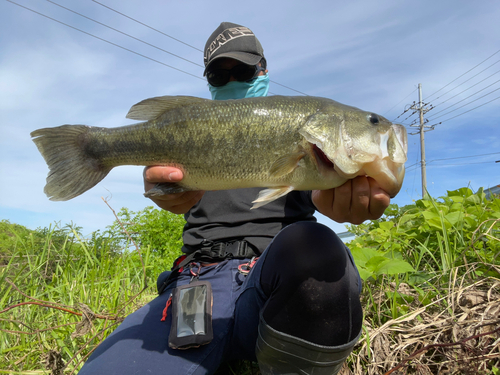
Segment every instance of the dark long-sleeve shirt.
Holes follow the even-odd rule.
[[[185,216],[186,222],[183,235],[184,244],[183,251],[189,253],[199,248],[204,240],[215,243],[222,242],[228,242],[236,240],[245,240],[255,249],[259,252],[263,252],[273,238],[281,229],[290,224],[299,221],[316,221],[314,216],[315,208],[311,198],[311,191],[294,191],[264,206],[251,210],[252,201],[256,199],[261,188],[241,189],[217,191],[207,191],[202,198]]]

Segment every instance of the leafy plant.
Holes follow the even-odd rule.
[[[4,220],[0,222],[0,254],[4,262],[0,265],[0,373],[44,372],[44,365],[40,363],[41,354],[68,364],[67,370],[78,370],[90,351],[115,328],[121,319],[155,297],[155,279],[161,272],[170,268],[173,260],[180,254],[183,217],[148,207],[136,213],[125,208],[118,211],[118,220],[103,230],[94,232],[87,238],[83,238],[78,227],[57,225],[31,230]],[[385,344],[373,333],[396,322],[412,322],[412,311],[422,311],[423,305],[429,315],[434,308],[441,318],[448,310],[450,323],[456,320],[453,315],[461,301],[457,294],[454,304],[448,296],[457,276],[461,277],[460,286],[468,279],[491,280],[491,285],[497,285],[500,267],[500,201],[497,197],[487,201],[482,190],[474,193],[468,188],[448,192],[446,196],[436,199],[427,197],[405,207],[391,205],[381,219],[350,228],[357,236],[349,245],[364,281],[363,300],[365,314],[364,339],[360,346],[369,350],[356,349],[356,363],[350,362],[350,367],[363,368],[360,373],[378,373],[387,355],[382,349],[390,344]],[[255,364],[235,363],[217,373],[254,374]],[[142,260],[132,245],[129,235],[141,247]],[[492,373],[499,373],[497,360],[487,366]],[[434,319],[428,315],[429,327],[434,327]],[[477,296],[490,295],[480,289]],[[401,336],[395,336],[394,342],[401,342]],[[400,346],[412,345],[403,341]],[[88,322],[83,316],[93,317]]]
[[[389,256],[395,259],[402,259],[415,269],[428,272],[446,272],[452,267],[470,262],[492,263],[498,258],[500,250],[500,241],[498,241],[500,212],[500,198],[487,199],[482,189],[474,194],[468,187],[449,192],[441,201],[428,196],[415,202],[415,204],[399,208],[395,205],[391,205],[383,218],[358,226],[351,226],[349,230],[358,236],[349,245],[353,250],[356,262],[361,267],[368,262],[366,250],[361,252],[356,248],[367,248],[377,251],[370,256]]]
[[[129,236],[141,247],[150,247],[152,251],[163,255],[174,254],[175,256],[180,255],[179,251],[182,245],[182,232],[185,222],[184,218],[180,215],[176,215],[167,211],[155,209],[151,206],[149,206],[138,212],[131,211],[126,208],[122,208],[117,215],[119,221],[115,221],[112,225],[107,227],[106,233],[112,238],[121,243],[123,247],[130,247],[130,240]],[[123,230],[122,224],[126,230],[126,234]]]
[[[367,298],[373,307],[374,318],[380,323],[389,318],[394,319],[408,311],[408,303],[416,299],[399,291],[401,283],[409,284],[418,295],[418,301],[422,304],[429,303],[442,282],[449,283],[449,270],[473,263],[482,263],[473,269],[476,277],[485,275],[498,276],[498,272],[489,265],[497,262],[500,254],[499,230],[500,226],[500,199],[494,198],[488,201],[482,189],[475,193],[466,187],[453,191],[449,191],[447,195],[438,199],[428,196],[400,209],[397,205],[391,205],[381,219],[357,226],[351,226],[350,231],[356,234],[356,238],[348,244],[362,278],[365,282]],[[393,284],[393,291],[384,292],[384,298],[374,296],[372,291],[390,279]],[[467,268],[461,268],[462,272],[467,272]],[[435,284],[429,283],[434,278]]]

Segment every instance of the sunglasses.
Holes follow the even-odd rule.
[[[248,82],[252,80],[258,76],[259,72],[266,70],[260,66],[256,65],[251,65],[241,64],[237,65],[230,69],[215,69],[207,71],[206,76],[209,84],[215,87],[219,87],[224,85],[228,83],[231,77],[241,82]]]

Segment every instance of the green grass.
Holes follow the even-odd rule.
[[[142,259],[123,233],[117,222],[102,233],[98,231],[85,240],[75,226],[41,228],[34,231],[4,221],[0,223],[0,374],[63,374],[76,373],[93,349],[110,333],[123,318],[156,297],[156,276],[171,266],[172,261],[178,254],[179,237],[183,222],[179,219],[148,209],[136,214],[124,209],[117,216],[131,223],[127,228],[141,248]],[[407,207],[390,207],[382,219],[352,228],[358,236],[350,245],[364,280],[363,303],[365,314],[364,334],[344,373],[369,374],[383,373],[424,345],[424,341],[413,340],[412,330],[420,324],[428,330],[430,335],[435,333],[431,317],[446,318],[451,322],[486,319],[488,311],[496,311],[493,296],[499,295],[500,255],[500,199],[485,200],[481,190],[475,194],[467,189],[460,189],[439,199],[427,198]],[[236,362],[222,366],[217,375],[243,375],[258,374],[256,363]],[[485,294],[491,299],[481,305],[468,308],[469,314],[465,320],[461,304],[464,296]],[[452,352],[433,352],[420,358],[419,366],[427,366],[433,374],[440,372],[433,366]],[[496,361],[473,362],[476,373],[494,373],[500,364],[497,357]],[[392,342],[391,347],[404,347],[392,365],[388,360],[390,353],[384,353],[382,348]],[[452,342],[457,339],[444,331],[432,339],[438,342]],[[159,229],[170,225],[168,238],[158,238],[150,234],[166,235]],[[473,323],[461,329],[474,335]],[[413,361],[406,364],[409,373],[414,373]],[[59,355],[65,367],[60,371],[57,361]],[[490,349],[500,357],[500,348]]]
[[[148,246],[142,249],[144,269],[137,253],[126,251],[120,254],[106,252],[80,238],[75,231],[68,232],[65,238],[56,249],[52,240],[53,230],[49,230],[44,243],[37,243],[33,235],[19,239],[8,263],[0,269],[0,307],[12,307],[0,315],[2,334],[0,342],[0,368],[9,371],[22,371],[40,369],[42,355],[50,350],[61,352],[70,369],[78,368],[93,348],[114,329],[120,320],[156,296],[156,274],[170,267],[171,259],[154,255]],[[98,315],[76,333],[75,328],[82,319],[82,312]]]

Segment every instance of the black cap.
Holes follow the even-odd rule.
[[[215,30],[206,42],[204,56],[205,74],[210,64],[217,59],[224,57],[235,59],[249,65],[257,65],[264,56],[264,51],[259,41],[251,30],[246,27],[236,24],[228,22],[222,22],[219,27]]]

